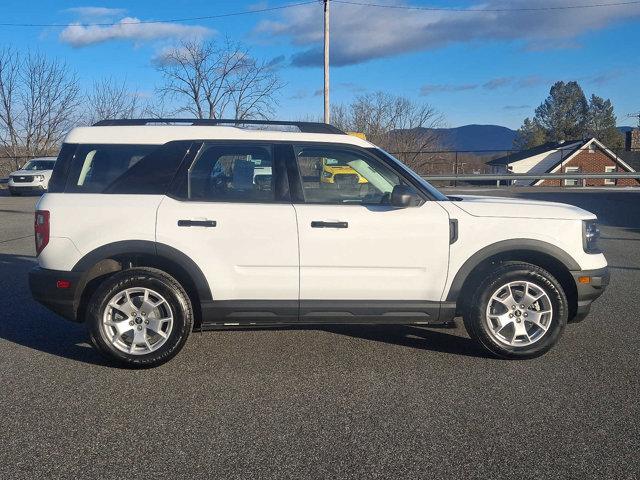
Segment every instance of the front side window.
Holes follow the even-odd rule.
[[[331,147],[297,146],[295,151],[301,177],[305,202],[312,203],[379,205],[388,205],[393,188],[404,183],[400,176],[380,160],[359,151]]]
[[[193,200],[231,202],[273,202],[275,198],[273,167],[271,147],[256,145],[229,145],[204,143],[187,174],[187,198]]]

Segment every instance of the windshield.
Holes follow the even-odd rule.
[[[22,168],[22,170],[34,171],[43,170],[52,170],[55,164],[55,160],[31,160],[26,163]]]
[[[434,200],[441,201],[449,201],[450,199],[445,195],[402,162],[387,152],[379,148],[374,148],[375,152],[388,158],[395,162],[402,171],[416,181],[432,196]]]

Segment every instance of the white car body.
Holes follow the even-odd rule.
[[[427,323],[447,321],[460,314],[463,303],[469,296],[467,281],[494,262],[517,260],[541,265],[555,275],[567,290],[570,315],[581,319],[609,281],[605,255],[587,247],[585,230],[597,218],[591,213],[571,205],[537,201],[481,197],[447,198],[371,143],[345,134],[248,130],[236,127],[119,125],[76,128],[66,137],[65,148],[91,151],[90,145],[113,145],[126,149],[128,145],[165,146],[193,141],[168,187],[160,193],[136,192],[136,181],[118,194],[111,190],[84,193],[82,184],[98,168],[97,153],[83,151],[87,161],[76,167],[77,185],[66,179],[39,200],[36,213],[45,211],[49,239],[38,256],[39,270],[32,275],[32,291],[38,300],[71,320],[82,321],[83,289],[99,276],[139,265],[162,268],[189,287],[201,327],[232,325],[319,323]],[[245,179],[259,191],[257,177],[285,176],[292,200],[271,202],[198,200],[190,195],[199,182],[213,182],[217,176],[205,170],[190,178],[205,145],[223,149],[245,144],[272,149],[274,159],[287,153],[329,147],[384,164],[413,188],[421,200],[415,205],[398,208],[392,204],[314,203],[295,196],[295,179],[305,182],[301,159],[296,160],[297,177],[291,177],[289,156],[285,172],[256,160],[252,155],[242,156]],[[49,284],[58,277],[70,282],[74,289],[61,293]],[[383,177],[369,177],[366,188],[376,187]],[[186,182],[189,197],[185,199],[179,187]],[[581,285],[578,278],[589,278],[589,285]],[[363,168],[357,161],[352,168]]]
[[[454,277],[465,262],[481,249],[502,241],[536,240],[557,247],[574,260],[581,270],[595,270],[608,266],[604,254],[585,254],[582,245],[582,220],[595,220],[594,214],[573,206],[546,202],[484,197],[461,201],[429,202],[419,207],[388,212],[382,217],[357,206],[224,204],[185,204],[165,196],[78,194],[47,194],[38,201],[37,209],[58,212],[52,221],[49,244],[38,257],[38,264],[45,269],[68,271],[72,269],[84,256],[105,245],[134,239],[162,243],[183,252],[201,267],[218,300],[271,299],[354,299],[358,300],[377,299],[440,301],[446,299]],[[177,220],[186,216],[196,219],[214,218],[228,227],[223,234],[195,227],[186,233],[177,227]],[[359,229],[346,232],[328,229],[317,232],[307,227],[312,218],[347,221]],[[449,246],[449,218],[458,220],[458,240]],[[136,215],[122,215],[134,207]],[[104,228],[110,224],[119,224],[119,229]],[[327,249],[326,244],[333,244],[336,248]],[[406,231],[409,224],[414,231]]]
[[[53,165],[56,159],[55,157],[42,157],[29,160],[22,169],[13,172],[9,175],[8,186],[12,193],[19,193],[36,192],[43,193],[47,191],[49,181],[53,171]],[[30,164],[37,163],[35,162],[45,163],[51,163],[50,168],[34,169],[28,168]]]

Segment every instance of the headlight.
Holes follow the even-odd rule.
[[[322,173],[322,177],[325,178],[331,178],[333,176],[331,172],[325,171]]]
[[[601,252],[597,244],[597,241],[600,235],[600,232],[596,220],[584,220],[583,223],[583,247],[585,252],[590,253],[599,253]]]
[[[35,181],[40,182],[44,181],[45,177],[44,175],[35,175],[34,177]]]

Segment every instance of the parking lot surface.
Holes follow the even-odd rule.
[[[640,370],[638,361],[640,274],[640,191],[574,190],[570,191],[485,189],[460,193],[512,195],[577,204],[598,214],[602,223],[602,244],[612,269],[611,285],[584,322],[568,326],[559,345],[545,356],[530,361],[503,361],[489,358],[471,343],[463,328],[442,329],[407,327],[324,327],[320,329],[273,329],[193,333],[183,351],[171,362],[156,369],[138,372],[109,366],[88,344],[84,326],[63,320],[31,300],[26,273],[35,264],[32,227],[35,197],[9,197],[0,189],[0,478],[356,478],[491,478],[584,478],[635,479],[640,471]]]

